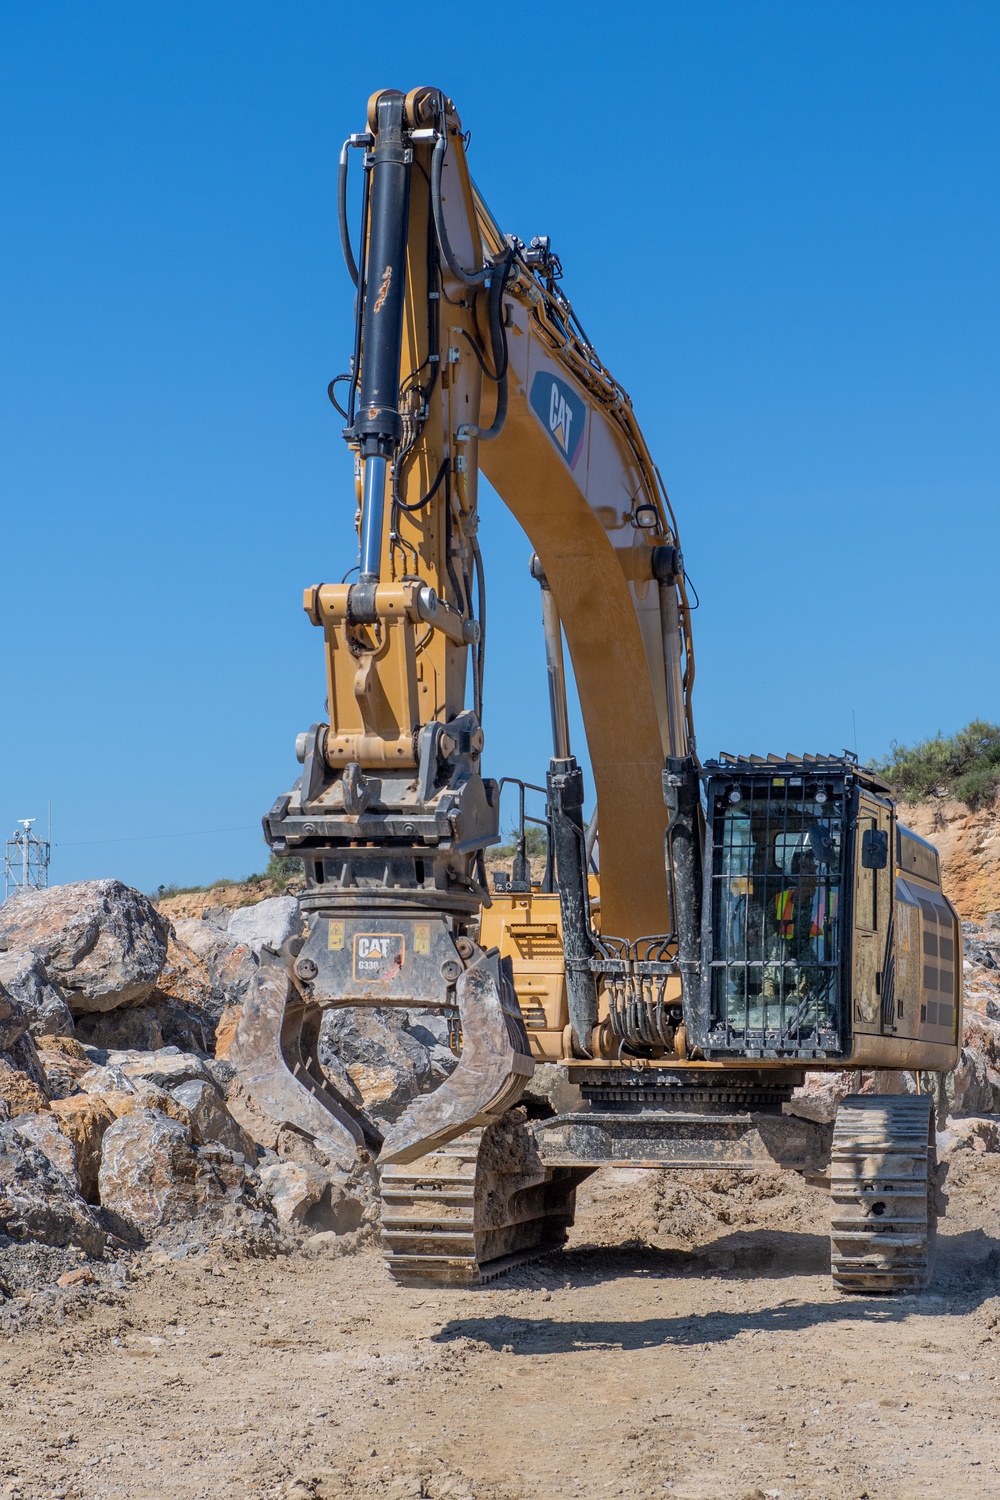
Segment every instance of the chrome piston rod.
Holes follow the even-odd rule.
[[[387,460],[384,456],[372,455],[365,460],[360,561],[360,576],[363,583],[377,580],[380,573]]]

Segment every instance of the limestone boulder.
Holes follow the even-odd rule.
[[[250,948],[259,957],[262,947],[266,946],[276,951],[290,938],[303,933],[303,921],[298,901],[293,896],[275,896],[235,910],[229,918],[228,931],[230,937]]]
[[[78,1087],[86,1093],[93,1095],[106,1095],[113,1091],[131,1091],[134,1087],[131,1077],[119,1066],[109,1066],[105,1063],[92,1066],[78,1078]]]
[[[192,1053],[187,1053],[174,1046],[165,1046],[153,1051],[125,1050],[108,1052],[106,1066],[111,1069],[119,1069],[123,1075],[134,1083],[143,1080],[169,1091],[178,1085],[193,1080],[211,1081],[204,1059]]]
[[[98,1178],[104,1134],[117,1118],[108,1100],[80,1092],[68,1098],[52,1100],[51,1116],[73,1150],[79,1189],[86,1201],[93,1204],[98,1202]]]
[[[995,973],[1000,971],[1000,929],[990,926],[982,927],[970,922],[963,922],[963,944],[965,957],[971,962]]]
[[[258,1175],[264,1192],[271,1202],[277,1217],[282,1223],[301,1223],[332,1185],[331,1174],[316,1164],[294,1160],[285,1160],[262,1167]]]
[[[156,997],[171,1000],[188,1010],[210,1010],[212,1003],[212,981],[206,957],[198,952],[178,934],[172,925],[169,931],[166,959],[157,981]]]
[[[115,880],[96,880],[15,893],[0,908],[0,945],[8,949],[32,948],[40,957],[50,978],[59,986],[73,1015],[108,1010],[139,1003],[151,993],[166,958],[167,925],[147,897]]]
[[[234,1004],[225,1007],[216,1026],[214,1037],[214,1052],[217,1059],[227,1060],[236,1032],[242,1011],[242,1005]]]
[[[44,1035],[74,1036],[73,1018],[61,989],[50,977],[39,953],[28,947],[0,952],[0,987],[16,1002],[27,1019],[28,1028],[37,1037]]]
[[[229,1151],[243,1156],[250,1163],[256,1163],[256,1147],[251,1138],[236,1121],[213,1084],[199,1079],[194,1079],[176,1086],[172,1092],[172,1098],[186,1110],[195,1142],[199,1145],[220,1144]]]
[[[976,1014],[994,1021],[1000,1020],[1000,927],[991,926],[992,914],[985,927],[969,922],[963,922],[964,954],[963,974],[964,978],[964,1008],[967,1021]]]
[[[15,1021],[8,1012],[6,1023],[8,1043],[0,1053],[0,1119],[47,1110],[49,1106],[49,1091],[43,1067],[33,1039],[28,1031],[22,1014],[19,1021]],[[25,1027],[13,1041],[8,1039],[18,1023]]]
[[[144,1080],[140,1081],[126,1090],[110,1092],[102,1096],[102,1100],[112,1112],[116,1119],[143,1109],[154,1109],[178,1121],[187,1129],[191,1129],[191,1118],[185,1106],[166,1091]]]
[[[79,1090],[78,1079],[93,1067],[93,1063],[82,1046],[75,1038],[63,1036],[41,1036],[36,1039],[37,1054],[43,1070],[49,1096],[53,1100],[71,1096]]]
[[[175,933],[178,945],[176,950],[179,960],[187,953],[193,954],[198,966],[191,982],[199,981],[202,974],[207,974],[209,985],[208,995],[201,1007],[217,1021],[227,1005],[241,1004],[254,980],[258,969],[258,960],[251,947],[228,933],[226,929],[213,921],[200,919],[184,919],[175,923]]]
[[[168,1046],[204,1054],[210,1050],[215,1024],[214,1016],[206,1012],[195,1014],[154,990],[151,1000],[138,1006],[76,1017],[76,1035],[86,1044],[103,1051],[153,1051]]]
[[[227,1189],[210,1162],[196,1151],[190,1128],[155,1109],[139,1109],[120,1118],[105,1132],[99,1176],[99,1195],[104,1209],[116,1220],[146,1236],[171,1225],[188,1222],[220,1208]]]
[[[370,1115],[382,1124],[394,1122],[415,1097],[436,1087],[453,1069],[456,1060],[428,1029],[413,1021],[405,1010],[360,1007],[330,1010],[325,1014],[320,1032],[319,1059],[335,1086],[340,1087],[340,1075],[344,1072]]]
[[[937,1147],[939,1157],[946,1158],[958,1151],[969,1151],[979,1154],[995,1154],[1000,1152],[1000,1116],[977,1117],[972,1115],[949,1119],[946,1130],[937,1133]]]
[[[0,1232],[16,1241],[33,1240],[55,1246],[77,1245],[90,1255],[101,1255],[105,1242],[105,1233],[94,1211],[41,1150],[22,1136],[13,1122],[0,1123]]]
[[[1000,1111],[1000,1023],[984,1015],[970,1013],[966,1015],[963,1050],[953,1076],[948,1085],[955,1114],[986,1115]]]
[[[144,1002],[137,1006],[79,1015],[76,1021],[76,1036],[86,1045],[103,1051],[120,1050],[154,1051],[164,1046],[164,1036],[157,1011]]]
[[[849,1094],[907,1094],[917,1092],[916,1075],[905,1071],[816,1070],[807,1071],[803,1085],[794,1090],[791,1100],[785,1105],[785,1112],[821,1123],[834,1122],[840,1102]]]
[[[176,1045],[185,1050],[210,1051],[214,1031],[224,1004],[223,992],[214,982],[206,958],[200,955],[170,927],[166,960],[148,1005],[158,1022],[162,1037],[161,1045]]]
[[[75,1146],[67,1134],[63,1133],[58,1117],[50,1109],[32,1114],[21,1114],[13,1121],[18,1135],[43,1153],[53,1167],[79,1192],[81,1185],[77,1167],[77,1159]]]
[[[7,1052],[28,1032],[30,1014],[18,999],[0,984],[0,1052]]]
[[[255,1145],[270,1151],[276,1151],[281,1130],[280,1125],[256,1103],[251,1094],[244,1089],[237,1076],[225,1086],[225,1104],[235,1121]]]
[[[8,1119],[45,1110],[49,1107],[49,1101],[44,1090],[22,1070],[6,1066],[4,1059],[0,1058],[0,1119]]]

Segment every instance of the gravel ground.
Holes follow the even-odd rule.
[[[1000,1371],[999,1157],[965,1152],[955,1158],[934,1286],[929,1294],[893,1300],[842,1297],[828,1285],[824,1195],[791,1179],[718,1174],[685,1182],[651,1173],[600,1173],[585,1186],[570,1251],[482,1290],[421,1292],[394,1286],[370,1246],[348,1256],[302,1249],[265,1261],[161,1251],[108,1263],[92,1284],[55,1290],[61,1265],[82,1266],[72,1253],[0,1249],[0,1276],[9,1286],[0,1439],[0,1495],[33,1500],[317,1500],[353,1496],[384,1500],[565,1500],[569,1497],[676,1497],[680,1500],[944,1500],[1000,1495],[1000,1459],[995,1440]]]

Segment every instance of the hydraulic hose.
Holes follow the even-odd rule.
[[[453,276],[467,286],[472,287],[482,286],[490,275],[491,267],[487,265],[475,270],[468,270],[457,261],[448,236],[443,213],[441,189],[442,168],[447,147],[447,126],[440,134],[432,152],[430,178],[430,194],[433,219],[442,256]]]
[[[359,286],[359,269],[353,253],[350,237],[347,200],[348,172],[349,155],[352,144],[349,138],[341,148],[338,171],[338,213],[341,244],[345,263],[355,287]]]
[[[477,673],[479,686],[479,701],[477,705],[477,716],[482,722],[482,699],[485,665],[487,600],[485,575],[481,550],[477,536],[473,534],[471,538],[471,545],[476,574],[477,592],[477,612],[480,629],[479,639],[476,648]]]
[[[459,434],[464,440],[473,437],[486,442],[497,437],[504,427],[508,408],[508,351],[503,319],[503,294],[512,263],[512,257],[509,253],[504,262],[492,268],[492,277],[489,288],[489,310],[488,314],[492,355],[497,385],[497,399],[494,419],[490,427],[485,429],[472,424],[463,425]]]

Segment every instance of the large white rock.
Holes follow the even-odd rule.
[[[319,1061],[336,1087],[343,1087],[340,1074],[344,1072],[369,1113],[381,1125],[395,1121],[414,1098],[433,1089],[448,1076],[457,1061],[421,1021],[413,1022],[405,1009],[348,1007],[331,1009],[324,1014],[319,1038]]]
[[[172,1088],[172,1095],[188,1112],[195,1141],[200,1145],[218,1143],[252,1163],[256,1162],[256,1148],[248,1134],[238,1125],[213,1084],[202,1080],[192,1079]]]
[[[290,937],[302,934],[303,923],[298,901],[292,896],[279,896],[266,899],[256,904],[236,909],[230,917],[227,930],[231,937],[248,946],[258,956],[264,945],[277,951]]]
[[[29,1017],[28,1026],[34,1036],[74,1036],[73,1018],[60,987],[50,978],[40,955],[29,947],[0,952],[0,985],[17,1000]]]
[[[301,1222],[310,1209],[315,1206],[332,1183],[331,1175],[318,1165],[294,1160],[285,1160],[260,1168],[259,1177],[264,1191],[271,1201],[278,1219],[286,1223]]]
[[[190,1220],[218,1205],[226,1191],[210,1164],[194,1149],[191,1132],[185,1125],[154,1109],[141,1109],[120,1117],[104,1134],[99,1175],[99,1197],[104,1209],[147,1234],[165,1226]]]
[[[50,978],[60,986],[72,1014],[112,1010],[120,1006],[138,1004],[150,994],[166,959],[167,925],[147,897],[116,880],[95,880],[15,893],[0,906],[0,948],[31,948],[41,957]]]
[[[259,968],[258,958],[248,944],[233,937],[216,923],[200,919],[181,919],[174,924],[176,958],[180,961],[190,953],[189,968],[194,970],[192,977],[196,985],[207,977],[208,989],[207,999],[201,1002],[217,1021],[227,1006],[241,1003],[255,981]],[[167,977],[177,994],[180,988],[179,975],[175,972]]]
[[[59,1117],[49,1110],[19,1115],[14,1119],[13,1124],[19,1136],[42,1152],[54,1168],[78,1191],[80,1186],[75,1145],[60,1128]]]
[[[2,1122],[0,1126],[0,1232],[15,1240],[34,1240],[57,1246],[78,1245],[89,1254],[99,1255],[104,1248],[105,1234],[94,1212],[84,1201],[61,1171],[55,1169],[46,1154],[18,1132],[15,1122]]]
[[[211,1081],[203,1060],[194,1054],[183,1052],[175,1046],[169,1046],[150,1051],[129,1050],[111,1051],[107,1054],[107,1068],[110,1072],[119,1070],[134,1083],[145,1080],[162,1089],[173,1090],[176,1086],[191,1080]]]

